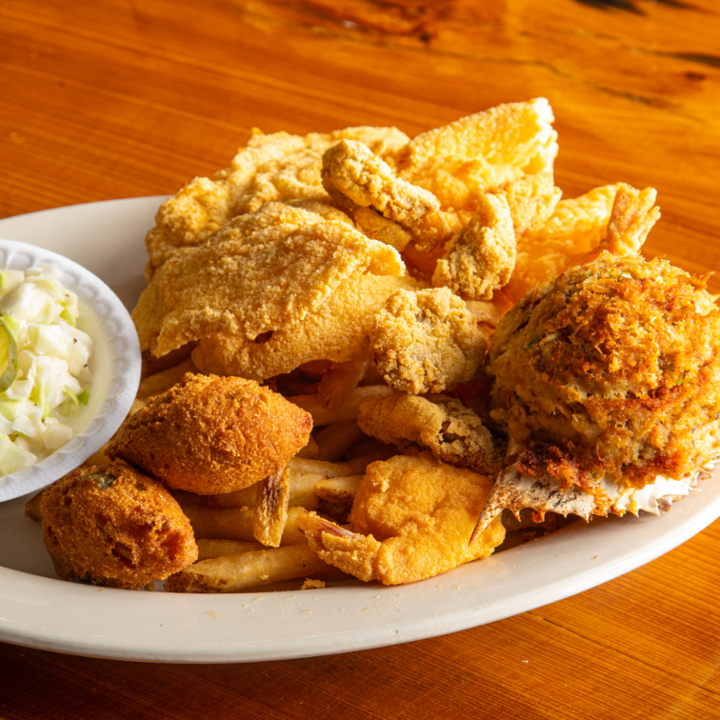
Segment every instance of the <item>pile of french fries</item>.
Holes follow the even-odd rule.
[[[324,508],[346,516],[363,475],[354,474],[357,463],[335,463],[309,458],[294,457],[284,469],[264,481],[243,490],[218,495],[200,496],[178,491],[172,491],[190,521],[197,540],[199,555],[196,563],[166,580],[165,590],[179,592],[236,592],[262,585],[301,578],[324,580],[342,579],[347,576],[323,562],[310,548],[298,524],[298,518],[309,511]]]

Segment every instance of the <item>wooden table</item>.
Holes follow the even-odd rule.
[[[699,275],[720,266],[720,12],[714,0],[505,0],[501,2],[387,0],[205,0],[198,2],[98,0],[90,4],[55,0],[4,0],[0,7],[0,217],[106,199],[172,193],[187,180],[223,168],[254,126],[303,134],[353,125],[395,125],[411,135],[501,102],[547,96],[555,110],[561,147],[555,178],[567,197],[617,180],[658,188],[663,217],[646,244],[646,255],[661,255]],[[247,665],[153,665],[65,656],[6,645],[0,646],[0,718],[13,718],[400,718],[477,717],[500,718],[720,718],[720,602],[720,521],[685,544],[641,569],[570,599],[486,626],[416,643],[338,656]],[[709,289],[720,293],[720,278],[713,277]]]

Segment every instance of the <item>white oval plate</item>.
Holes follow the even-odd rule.
[[[78,466],[110,439],[127,415],[136,394],[141,372],[141,355],[136,330],[127,309],[111,289],[88,269],[62,255],[43,247],[14,240],[0,239],[0,268],[24,269],[53,262],[61,271],[60,283],[77,295],[79,312],[78,327],[93,338],[94,348],[90,361],[92,376],[89,402],[77,419],[77,432],[70,441],[44,459],[21,471],[0,477],[0,503],[42,489]],[[43,233],[33,237],[38,242],[42,242]],[[46,230],[47,236],[51,238],[51,230]]]
[[[646,516],[576,523],[557,533],[428,580],[405,586],[356,585],[319,590],[250,592],[236,595],[195,595],[109,590],[58,581],[43,545],[39,526],[23,517],[23,499],[0,504],[0,640],[48,650],[106,658],[175,663],[246,662],[303,657],[379,647],[446,634],[502,619],[573,595],[629,572],[683,543],[720,516],[720,482],[716,476],[660,517]],[[153,224],[153,215],[163,198],[143,198],[64,208],[0,221],[0,236],[23,240],[55,236],[51,248],[83,263],[106,280],[130,307],[144,285],[144,234]]]

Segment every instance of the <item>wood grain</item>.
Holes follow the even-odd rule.
[[[0,8],[0,217],[96,200],[172,193],[191,178],[224,168],[254,127],[300,133],[364,124],[395,125],[411,135],[501,102],[547,96],[554,108],[561,147],[555,178],[567,197],[616,180],[658,188],[663,217],[645,247],[700,275],[720,267],[720,10],[714,0],[500,0],[496,2],[391,0],[206,0],[202,3],[122,0],[70,3],[65,0],[4,0]],[[145,665],[65,656],[0,645],[0,719],[12,718],[339,718],[427,718],[468,716],[486,718],[720,718],[720,610],[717,603],[720,562],[720,522],[644,568],[572,598],[492,625],[418,643],[339,656],[242,666]],[[720,293],[720,279],[712,277],[710,290]]]

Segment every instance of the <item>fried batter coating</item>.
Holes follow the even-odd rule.
[[[383,379],[395,389],[415,394],[436,393],[452,389],[458,384],[469,381],[478,369],[484,357],[486,344],[483,333],[479,330],[475,318],[461,299],[446,288],[435,288],[415,292],[399,291],[390,297],[376,316],[371,341],[376,365]]]
[[[204,245],[162,266],[142,294],[133,314],[143,350],[150,349],[153,355],[160,356],[186,344],[208,337],[227,336],[252,340],[260,334],[289,327],[320,306],[353,273],[366,270],[376,275],[404,275],[404,266],[397,251],[382,243],[369,239],[346,223],[303,209],[280,203],[269,203],[258,212],[240,216],[221,229]]]
[[[311,415],[272,391],[244,378],[195,375],[188,373],[171,389],[150,399],[144,408],[128,417],[106,449],[110,457],[119,458],[164,481],[169,487],[201,494],[225,493],[249,486],[278,471],[307,443],[312,429]]]
[[[197,560],[198,550],[189,521],[169,491],[158,481],[139,472],[120,460],[109,464],[80,467],[46,489],[42,496],[42,520],[44,541],[58,575],[63,579],[117,588],[140,589],[154,580],[162,580]]]
[[[659,475],[675,480],[710,461],[720,441],[720,314],[703,282],[659,258],[648,262],[635,255],[618,258],[605,251],[594,262],[572,268],[527,296],[501,320],[489,344],[487,371],[492,380],[492,417],[503,426],[520,452],[516,465],[520,473],[536,478],[544,472],[564,484],[590,488],[591,482],[604,478],[625,487],[643,488]]]
[[[228,168],[216,174],[215,178],[196,178],[163,204],[156,215],[156,227],[149,232],[145,240],[150,259],[146,272],[148,282],[163,263],[190,248],[201,244],[211,235],[236,216],[257,211],[266,202],[325,201],[329,199],[321,184],[320,173],[322,153],[343,137],[360,140],[380,157],[405,145],[410,138],[395,128],[356,127],[325,134],[313,133],[303,137],[282,132],[266,135],[255,128],[246,148],[239,150]]]
[[[660,209],[654,206],[657,195],[655,188],[649,188],[639,191],[626,184],[618,184],[617,191],[608,225],[605,239],[601,242],[600,247],[618,256],[629,255],[636,255],[640,250],[653,226],[660,217]]]
[[[551,107],[545,98],[537,98],[531,101],[501,105],[418,135],[401,149],[385,158],[389,163],[393,163],[400,177],[433,193],[439,199],[442,209],[474,212],[480,197],[489,189],[498,188],[523,176],[552,171],[554,160],[558,152],[557,135],[552,126],[554,119]]]
[[[396,237],[405,239],[391,242],[400,252],[410,240],[420,249],[429,250],[448,241],[452,233],[450,227],[440,211],[440,203],[430,192],[397,177],[391,167],[361,142],[350,140],[341,140],[323,154],[322,177],[323,184],[337,206],[352,216],[359,227],[371,237],[373,230],[383,237],[394,238],[387,230],[387,224],[373,217],[377,215],[398,225],[403,232]]]
[[[430,451],[438,460],[462,467],[467,467],[486,474],[494,474],[499,470],[505,454],[505,444],[493,437],[478,415],[456,399],[443,395],[431,395],[425,398],[401,393],[386,396],[362,399],[358,411],[357,422],[363,432],[395,446],[405,453],[416,452],[418,447]]]
[[[656,192],[651,188],[639,191],[626,184],[618,184],[596,188],[577,198],[559,201],[551,217],[544,226],[531,228],[524,236],[519,236],[516,266],[507,288],[516,301],[532,288],[552,279],[574,264],[594,259],[604,248],[617,255],[637,253],[652,227],[659,217],[659,209],[654,207]]]
[[[408,276],[399,277],[356,273],[341,284],[328,300],[298,322],[250,342],[230,334],[208,335],[202,339],[191,357],[202,372],[248,377],[259,381],[289,372],[303,364],[317,360],[329,360],[340,363],[355,359],[369,351],[371,334],[374,327],[374,318],[389,296],[402,289],[412,291],[423,286]]]
[[[445,286],[471,300],[490,299],[494,291],[507,283],[512,274],[516,259],[516,242],[512,216],[505,196],[488,194],[480,197],[477,211],[470,221],[446,246],[446,255],[438,261],[431,281],[434,287]]]
[[[352,531],[310,514],[300,519],[299,524],[312,548],[322,560],[364,581],[378,581],[386,585],[408,583],[437,575],[464,563],[489,556],[504,539],[505,531],[498,517],[470,545],[468,540],[492,486],[492,480],[486,476],[439,462],[428,456],[397,456],[389,460],[371,463],[357,491],[350,516]]]
[[[562,191],[554,185],[553,173],[543,172],[535,175],[525,175],[518,179],[504,185],[496,194],[503,194],[508,203],[517,240],[529,232],[537,232],[544,226],[552,215],[562,195]]]

